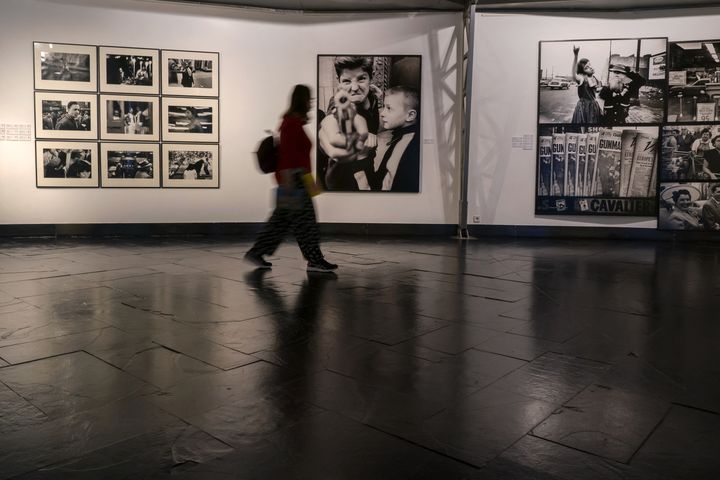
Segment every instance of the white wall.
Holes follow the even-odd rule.
[[[542,40],[558,40],[643,37],[668,37],[670,41],[712,39],[719,38],[720,9],[698,9],[600,15],[562,14],[478,14],[476,24],[472,130],[469,198],[468,221],[472,223],[473,216],[479,216],[481,223],[494,225],[607,226],[656,228],[655,218],[587,217],[539,217],[534,214],[536,151],[525,151],[511,148],[511,138],[515,135],[531,133],[536,136],[538,43]]]
[[[419,54],[423,56],[422,182],[420,194],[325,194],[318,199],[319,218],[322,222],[451,224],[457,222],[456,126],[459,119],[457,39],[461,37],[461,14],[308,15],[132,0],[0,0],[0,49],[2,56],[0,99],[0,122],[33,123],[32,41],[38,41],[220,52],[221,182],[220,190],[42,189],[35,188],[34,142],[0,142],[0,224],[179,222],[263,222],[271,207],[271,178],[257,173],[252,152],[264,129],[275,127],[288,99],[290,88],[297,83],[316,84],[316,55],[320,53]]]

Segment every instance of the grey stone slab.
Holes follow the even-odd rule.
[[[189,419],[225,405],[245,403],[269,396],[277,392],[283,384],[293,380],[278,367],[261,361],[256,363],[230,370],[193,377],[162,392],[148,397],[154,404],[171,413],[183,419]]]
[[[373,307],[355,309],[344,306],[332,313],[337,318],[332,328],[340,330],[344,333],[353,335],[387,345],[395,345],[449,325],[449,322],[434,318],[421,315],[417,312],[402,305],[384,304],[378,304]]]
[[[144,381],[161,389],[165,389],[194,377],[206,374],[218,372],[218,368],[160,346],[144,350],[135,354],[121,369],[126,372]]]
[[[0,348],[0,355],[11,363],[17,364],[79,351],[85,351],[121,369],[138,352],[157,346],[146,337],[141,335],[131,335],[113,327],[108,327],[100,329],[73,334]]]
[[[671,478],[716,479],[720,470],[720,458],[717,447],[720,443],[720,415],[674,405],[668,415],[640,449],[631,462],[631,466],[645,471],[661,473]]]
[[[527,362],[517,359],[495,354],[471,349],[467,351],[419,371],[415,383],[423,394],[430,395],[445,395],[451,392],[458,394],[467,394],[487,386],[527,366]]]
[[[526,436],[521,439],[497,458],[488,464],[487,468],[481,471],[487,478],[555,480],[661,480],[670,480],[670,477],[650,475],[646,472],[636,471],[627,465],[579,451],[532,436]]]
[[[493,330],[467,325],[460,325],[454,324],[420,336],[414,339],[414,343],[420,346],[435,350],[449,354],[456,354],[472,348],[499,334],[499,332]]]
[[[498,389],[491,386],[460,400],[454,405],[441,413],[422,423],[416,435],[409,437],[416,443],[454,458],[480,467],[497,456],[527,434],[555,409],[555,405]]]
[[[78,352],[19,365],[6,367],[0,370],[0,380],[49,416],[55,418],[110,404],[121,399],[146,394],[154,390],[145,383],[84,352]]]
[[[271,436],[236,448],[236,452],[213,462],[195,467],[176,477],[182,480],[208,478],[241,478],[245,479],[278,478],[290,479],[313,478],[340,478],[349,480],[379,478],[427,479],[427,472],[444,472],[443,477],[451,480],[473,478],[476,469],[458,464],[436,454],[331,412],[326,412],[318,415],[314,415]]]
[[[493,337],[478,345],[474,348],[478,350],[507,356],[517,358],[522,360],[531,361],[548,352],[557,351],[562,347],[560,343],[519,335],[504,333]]]
[[[13,391],[4,384],[0,383],[0,436],[16,431],[22,430],[29,427],[46,421],[47,417],[43,412]]]
[[[96,319],[69,314],[65,315],[57,315],[41,309],[35,308],[9,314],[0,315],[0,348],[8,346],[21,344],[78,333],[94,331],[108,327],[108,324]]]
[[[88,453],[117,443],[177,421],[172,417],[140,399],[135,398],[113,402],[98,408],[65,416],[6,435],[0,436],[0,463],[3,467],[0,471],[0,478],[5,479],[32,472],[44,467],[84,455]]]
[[[547,353],[499,380],[496,385],[501,388],[526,396],[556,404],[561,404],[569,400],[590,385],[595,382],[609,370],[609,365],[559,354]]]
[[[258,358],[240,352],[203,338],[197,333],[181,331],[177,333],[178,328],[173,325],[168,328],[154,332],[151,334],[153,341],[168,348],[205,363],[222,369],[227,370],[250,364],[256,362]]]
[[[653,430],[660,422],[670,408],[670,403],[657,398],[641,396],[598,385],[592,385],[557,410],[532,432],[536,436],[580,450],[623,463],[627,463]]]
[[[203,464],[233,452],[232,448],[198,429],[177,420],[168,426],[142,434],[72,459],[44,467],[32,473],[18,477],[24,480],[37,479],[100,479],[107,480],[137,478],[170,478],[183,471],[194,466]]]

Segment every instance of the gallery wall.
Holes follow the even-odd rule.
[[[297,83],[316,84],[316,55],[320,53],[339,54],[422,54],[421,194],[367,193],[331,193],[318,198],[318,213],[320,222],[454,224],[457,220],[457,167],[459,106],[458,41],[461,36],[461,14],[443,13],[434,14],[330,15],[288,13],[129,0],[116,0],[109,7],[90,0],[3,0],[0,6],[0,44],[3,54],[3,84],[0,90],[0,123],[30,124],[34,123],[32,41],[187,50],[215,51],[220,53],[220,188],[216,190],[120,189],[38,189],[35,185],[35,142],[0,142],[0,224],[124,223],[263,222],[272,206],[272,177],[258,173],[252,152],[266,129],[276,127],[292,86]],[[315,124],[310,124],[307,132],[314,132]]]
[[[600,14],[477,14],[475,35],[475,61],[471,126],[470,173],[468,222],[495,225],[561,226],[595,227],[600,226],[646,228],[655,229],[657,222],[655,218],[631,217],[562,217],[538,216],[534,213],[537,152],[534,143],[531,149],[513,148],[512,138],[536,134],[538,93],[538,42],[548,40],[570,40],[637,37],[668,37],[669,41],[694,40],[717,37],[717,25],[720,20],[720,9],[688,9]],[[572,70],[570,60],[566,70]]]

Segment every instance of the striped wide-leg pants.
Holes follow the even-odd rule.
[[[306,194],[299,209],[277,206],[250,251],[259,255],[272,255],[289,231],[293,233],[304,257],[308,262],[317,263],[324,258],[320,248],[320,234],[312,198]]]

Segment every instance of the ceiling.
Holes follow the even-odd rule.
[[[406,11],[461,10],[470,2],[466,0],[178,0],[188,3],[220,4],[273,9],[321,12],[322,11]],[[475,3],[483,10],[559,10],[563,11],[616,10],[685,7],[720,5],[720,0],[476,0]]]

